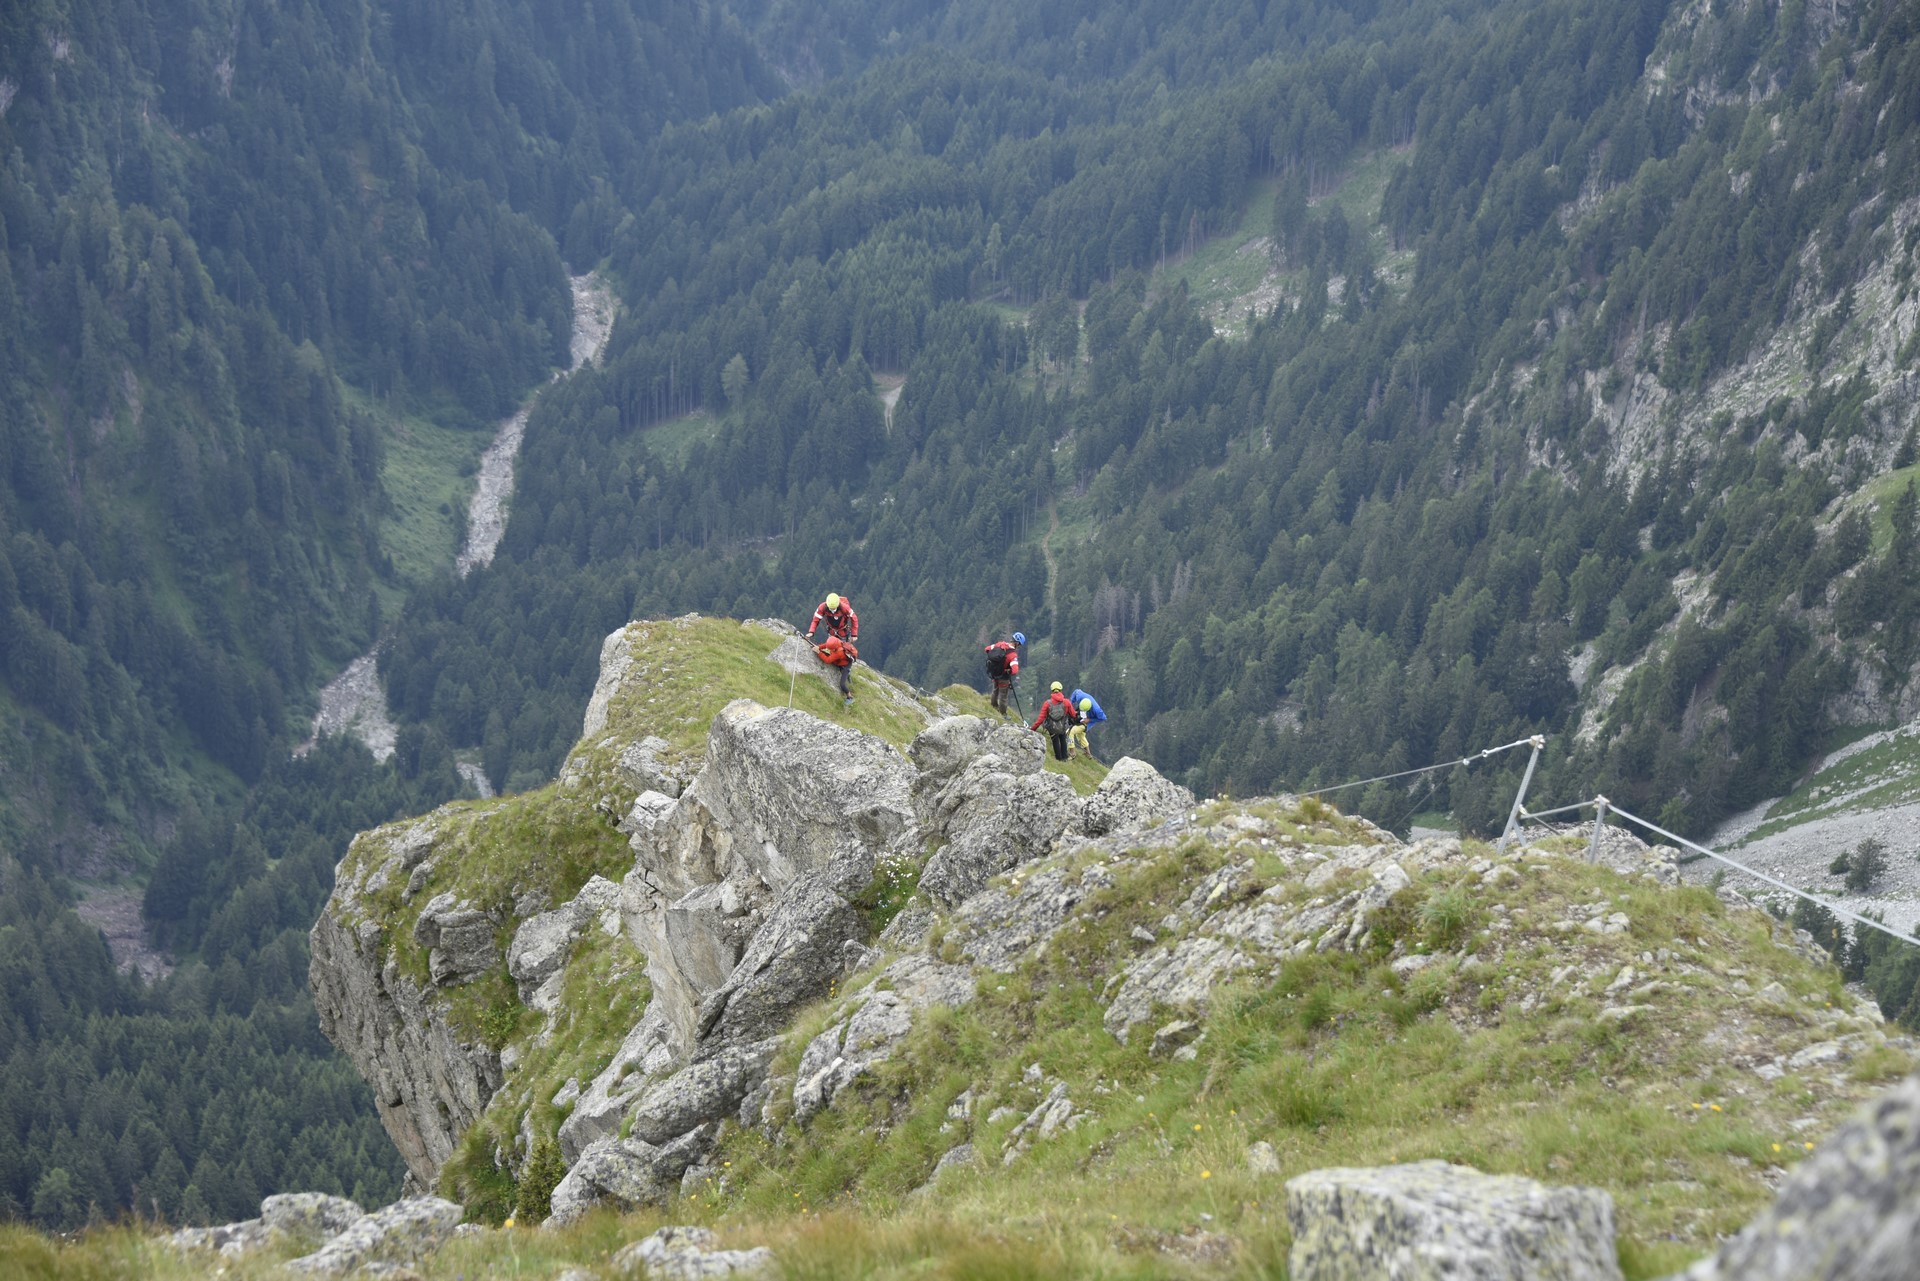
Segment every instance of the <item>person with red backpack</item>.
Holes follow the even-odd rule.
[[[1019,648],[1024,645],[1024,633],[1014,632],[1010,641],[999,641],[985,647],[985,663],[992,687],[991,704],[1005,718],[1009,712],[1008,703],[1019,673]]]
[[[1069,758],[1069,735],[1072,729],[1080,723],[1080,714],[1064,692],[1060,682],[1054,681],[1048,698],[1041,706],[1030,728],[1037,732],[1045,731],[1050,738],[1055,759],[1064,762]]]
[[[859,632],[859,620],[849,600],[836,593],[829,593],[814,613],[806,633],[809,642],[813,641],[814,633],[824,626],[827,634],[816,650],[822,661],[839,668],[839,687],[845,705],[854,701],[850,692],[850,670],[857,653],[855,646]]]

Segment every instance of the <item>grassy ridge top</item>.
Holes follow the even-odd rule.
[[[1839,1038],[1876,1039],[1835,972],[1780,944],[1773,921],[1695,888],[1676,888],[1535,848],[1504,861],[1476,843],[1418,873],[1374,923],[1371,941],[1356,952],[1308,950],[1219,986],[1192,1059],[1154,1057],[1145,1028],[1123,1046],[1102,1028],[1106,982],[1138,949],[1138,931],[1177,939],[1174,907],[1229,866],[1246,870],[1226,900],[1265,895],[1303,902],[1357,887],[1363,874],[1348,869],[1309,887],[1301,872],[1376,838],[1323,807],[1272,801],[1202,806],[1186,839],[1145,850],[1075,850],[1020,868],[1000,883],[1010,895],[1103,862],[1113,883],[1084,900],[1053,939],[1004,976],[984,972],[971,1005],[922,1015],[897,1055],[805,1126],[731,1134],[718,1178],[660,1211],[597,1214],[564,1231],[497,1230],[451,1243],[417,1269],[428,1280],[551,1274],[568,1265],[608,1278],[611,1253],[666,1222],[708,1223],[731,1245],[771,1245],[787,1278],[1283,1277],[1289,1240],[1281,1181],[1312,1168],[1435,1158],[1612,1193],[1627,1277],[1658,1277],[1696,1257],[1766,1203],[1774,1183],[1860,1099],[1913,1066],[1910,1045],[1878,1042],[1842,1062],[1792,1054]],[[28,1277],[199,1276],[198,1268],[120,1227],[61,1246],[22,1235],[0,1236],[0,1257]],[[1014,1126],[1059,1082],[1083,1120],[1004,1164],[999,1153]],[[788,1057],[861,994],[834,994],[794,1024]],[[977,1159],[923,1193],[932,1165],[966,1137]],[[232,1281],[270,1276],[278,1255],[230,1264]],[[1610,935],[1574,923],[1617,912],[1630,924]],[[1278,1173],[1250,1165],[1250,1145],[1269,1143]],[[1615,1021],[1600,1012],[1631,1000],[1637,1013]],[[1753,1070],[1770,1059],[1788,1062],[1780,1074]],[[611,978],[598,958],[581,976]]]

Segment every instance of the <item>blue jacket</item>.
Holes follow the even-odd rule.
[[[1091,710],[1083,714],[1084,723],[1089,724],[1103,722],[1108,718],[1096,700],[1082,690],[1076,688],[1069,694],[1069,700],[1076,709],[1083,699],[1092,702]]]

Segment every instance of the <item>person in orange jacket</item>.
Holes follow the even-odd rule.
[[[1064,692],[1060,682],[1056,681],[1051,684],[1049,696],[1042,704],[1030,728],[1035,731],[1048,733],[1055,759],[1066,762],[1069,752],[1069,735],[1072,728],[1080,723],[1080,714]]]
[[[810,644],[815,634],[824,624],[827,638],[836,638],[849,647],[858,643],[859,620],[849,600],[836,593],[829,593],[814,613],[806,633]],[[845,663],[839,664],[839,687],[845,704],[853,701],[850,691],[851,657]]]

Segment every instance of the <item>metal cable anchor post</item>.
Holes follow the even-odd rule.
[[[1504,854],[1511,838],[1516,831],[1524,800],[1545,742],[1545,736],[1537,734],[1526,740],[1532,750],[1521,782],[1514,799],[1507,822],[1496,848],[1498,853]]]
[[[1590,864],[1597,862],[1602,832],[1606,826],[1610,802],[1603,794],[1595,799],[1596,816],[1589,847],[1587,860]]]

